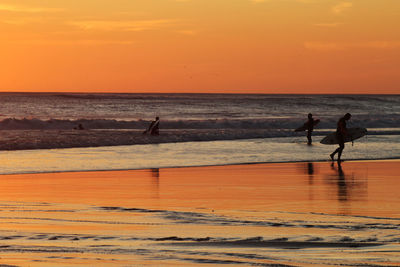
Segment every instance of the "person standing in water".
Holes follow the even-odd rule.
[[[336,152],[338,155],[337,161],[340,165],[341,160],[341,156],[344,148],[345,147],[344,142],[345,138],[347,134],[347,127],[346,122],[351,118],[351,114],[350,113],[346,113],[342,118],[340,118],[337,124],[337,129],[336,134],[338,141],[339,146],[334,152],[330,154],[330,158],[331,158],[333,162]]]
[[[146,133],[150,133],[152,135],[159,135],[159,121],[160,123],[159,117],[156,117],[154,121],[152,121],[147,131],[143,132]]]
[[[309,113],[308,116],[308,120],[306,124],[307,124],[307,133],[308,145],[311,145],[312,143],[312,134],[314,127],[314,125],[315,123],[311,113]]]

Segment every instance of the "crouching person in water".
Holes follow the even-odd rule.
[[[160,122],[159,117],[156,117],[154,121],[152,121],[149,127],[143,134],[150,133],[148,134],[155,135],[159,135],[159,124]]]
[[[334,160],[334,157],[337,152],[338,155],[337,162],[340,163],[341,161],[341,157],[343,150],[345,146],[344,141],[347,134],[347,130],[346,121],[347,121],[351,118],[351,114],[350,113],[346,113],[342,118],[340,118],[337,124],[337,129],[336,134],[338,141],[339,146],[334,152],[330,154],[332,161]]]

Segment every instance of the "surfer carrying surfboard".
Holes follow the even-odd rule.
[[[159,117],[156,117],[154,121],[152,121],[149,127],[143,134],[150,133],[148,134],[155,135],[159,135],[159,121],[160,123]]]
[[[307,131],[308,146],[312,144],[312,140],[311,138],[314,127],[321,121],[318,119],[314,119],[312,114],[310,112],[308,115],[308,120],[301,126],[295,129],[294,131],[297,132]]]
[[[340,118],[337,124],[336,138],[337,136],[339,146],[334,152],[330,154],[330,158],[331,158],[333,162],[336,152],[338,155],[337,162],[340,163],[341,161],[341,157],[343,150],[345,146],[344,144],[345,142],[345,138],[347,134],[347,127],[346,122],[351,118],[351,114],[350,113],[346,113],[342,118]]]
[[[307,133],[308,145],[311,145],[312,143],[312,138],[311,138],[314,127],[315,122],[313,118],[311,113],[309,113],[308,116],[307,129]]]

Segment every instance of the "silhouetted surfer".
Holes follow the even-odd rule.
[[[338,156],[337,160],[340,165],[342,152],[345,146],[344,143],[345,137],[347,134],[347,130],[346,121],[347,121],[351,118],[351,114],[350,113],[346,113],[342,118],[340,118],[337,124],[337,129],[336,134],[338,141],[339,146],[334,152],[330,154],[331,159],[334,160],[334,157],[337,152],[338,154]]]
[[[148,129],[148,130],[145,131],[144,134],[149,133],[152,135],[159,135],[159,121],[160,123],[159,117],[156,117],[154,121],[152,121]]]
[[[308,145],[311,145],[312,143],[312,138],[311,138],[314,127],[314,125],[315,123],[311,113],[308,114],[307,129],[307,133]]]
[[[308,120],[301,126],[295,129],[294,131],[297,132],[307,131],[308,146],[312,144],[312,138],[311,138],[314,127],[321,121],[318,119],[314,120],[313,116],[310,112],[308,115]]]

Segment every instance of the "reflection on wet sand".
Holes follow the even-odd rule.
[[[367,173],[360,171],[357,172],[353,170],[350,174],[345,173],[343,166],[343,164],[335,164],[333,161],[331,164],[331,169],[333,173],[328,174],[326,178],[325,182],[333,187],[331,188],[336,188],[336,197],[340,204],[340,214],[351,214],[351,201],[366,201],[368,193],[367,189],[368,181]]]
[[[326,191],[324,199],[337,200],[339,204],[339,214],[351,214],[351,201],[366,201],[368,193],[368,174],[367,169],[354,168],[355,165],[347,163],[339,164],[332,162],[329,168],[321,168],[325,163],[318,163],[308,162],[306,163],[298,163],[298,171],[307,183],[308,187],[307,189],[308,199],[312,204],[316,199],[320,198],[321,191]],[[322,187],[323,185],[327,185],[327,187]],[[348,170],[344,169],[348,166]]]
[[[341,201],[347,201],[348,199],[348,191],[346,182],[346,178],[343,170],[341,164],[338,164],[336,169],[334,164],[332,161],[331,165],[332,169],[336,172],[337,172],[336,176],[337,176],[338,197],[338,200]]]
[[[381,266],[396,265],[400,260],[399,236],[400,202],[398,190],[400,182],[398,178],[399,162],[346,162],[340,167],[324,162],[312,163],[263,164],[211,167],[156,169],[132,171],[11,175],[2,175],[0,181],[1,263],[13,266],[145,266],[222,264],[284,266]]]
[[[313,181],[315,174],[319,173],[318,172],[315,167],[313,162],[308,162],[306,163],[299,163],[298,169],[300,170],[300,173],[307,175],[308,179],[308,183],[311,185],[315,182]]]
[[[301,163],[299,167],[299,168],[303,174],[305,174],[308,178],[308,184],[310,185],[308,188],[308,198],[311,202],[314,198],[314,194],[312,185],[314,184],[314,177],[316,173],[313,162],[308,162],[306,163]]]
[[[159,168],[154,168],[150,170],[153,178],[156,178],[157,182],[160,176],[160,172]]]
[[[154,169],[150,169],[150,173],[152,178],[151,181],[152,187],[154,192],[154,196],[155,198],[159,198],[159,194],[160,180],[159,182],[160,176],[160,172],[159,168],[152,168]]]
[[[308,173],[309,175],[313,175],[314,173],[314,167],[312,162],[308,162],[310,163],[307,163],[307,167]]]

